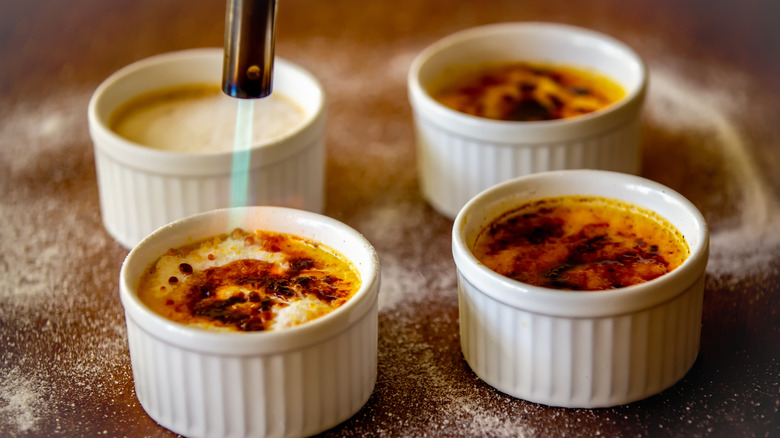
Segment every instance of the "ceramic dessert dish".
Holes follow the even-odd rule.
[[[421,190],[428,202],[443,215],[453,219],[464,204],[483,189],[512,178],[540,171],[583,168],[638,173],[640,166],[640,114],[645,95],[647,75],[643,62],[628,46],[609,36],[582,28],[550,23],[519,22],[494,24],[464,30],[441,39],[425,49],[414,59],[408,74],[409,97],[415,121]],[[505,121],[473,116],[448,108],[430,96],[431,90],[445,78],[456,75],[463,70],[484,64],[514,62],[518,61],[558,65],[591,70],[611,79],[625,91],[625,96],[615,103],[599,111],[568,119],[533,121]]]
[[[460,335],[463,355],[474,372],[483,380],[497,389],[513,396],[546,405],[588,408],[615,406],[639,400],[661,392],[681,379],[693,365],[699,349],[705,269],[708,261],[708,228],[700,212],[679,193],[647,179],[622,173],[590,170],[565,170],[544,172],[517,178],[489,188],[470,200],[455,219],[453,231],[453,252],[458,274]],[[531,286],[498,274],[481,264],[471,251],[478,234],[493,220],[514,207],[544,198],[569,195],[601,197],[623,201],[653,212],[668,221],[682,235],[691,252],[678,268],[647,282],[617,289],[598,291],[574,291]]]
[[[118,71],[105,80],[94,92],[88,108],[89,129],[93,141],[103,222],[108,232],[123,246],[129,249],[158,227],[192,214],[231,206],[231,178],[233,166],[233,151],[194,153],[156,149],[130,141],[113,131],[109,126],[112,115],[130,100],[151,92],[192,84],[221,84],[223,56],[223,49],[195,49],[158,55],[137,62]],[[275,60],[273,92],[285,96],[304,111],[303,120],[293,131],[252,146],[247,172],[247,205],[275,205],[321,212],[324,205],[324,161],[325,98],[323,89],[316,78],[304,69],[284,59]]]
[[[120,297],[125,310],[129,349],[136,394],[143,408],[159,424],[179,434],[196,437],[239,437],[308,436],[327,430],[352,416],[366,403],[375,385],[377,364],[377,301],[380,278],[377,255],[369,242],[353,229],[335,220],[307,211],[278,207],[246,207],[211,211],[185,218],[156,230],[131,250],[123,264],[120,275]],[[270,331],[218,331],[176,323],[152,311],[138,297],[139,282],[146,268],[168,249],[231,231],[235,227],[286,233],[316,241],[331,248],[353,263],[362,279],[360,289],[345,303],[332,312],[297,326]]]

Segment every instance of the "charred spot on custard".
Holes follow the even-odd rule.
[[[315,266],[315,261],[310,258],[300,258],[292,261],[290,269],[281,274],[276,273],[272,264],[256,260],[238,260],[217,268],[211,268],[197,274],[188,284],[185,304],[192,314],[235,327],[243,331],[256,331],[265,329],[270,318],[268,313],[275,306],[284,306],[286,301],[295,297],[301,298],[310,295],[327,302],[348,297],[348,291],[332,286],[341,279],[328,275],[320,277],[310,275],[303,275],[302,272]],[[243,292],[224,298],[218,298],[217,290],[230,285],[241,285],[252,289],[248,297]]]

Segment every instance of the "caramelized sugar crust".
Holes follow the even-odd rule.
[[[265,331],[294,326],[320,317],[334,310],[348,301],[360,287],[359,274],[353,265],[342,256],[321,244],[293,235],[261,231],[249,232],[237,229],[230,234],[215,236],[193,244],[171,249],[148,268],[141,280],[138,297],[154,311],[175,322],[212,329],[242,331]]]
[[[477,238],[472,252],[481,263],[500,274],[521,282],[542,287],[567,290],[594,291],[620,288],[646,282],[665,274],[678,267],[689,256],[689,248],[681,234],[669,223],[657,214],[624,202],[598,197],[571,197],[546,198],[526,204],[506,213],[488,225]]]
[[[599,110],[621,99],[625,94],[624,90],[610,79],[596,73],[566,66],[556,66],[527,63],[511,63],[482,66],[474,71],[451,75],[458,78],[432,94],[435,99],[449,108],[471,115],[504,121],[539,121],[571,118]]]

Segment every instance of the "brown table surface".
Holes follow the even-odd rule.
[[[780,3],[773,0],[754,1],[600,0],[593,1],[281,0],[278,15],[277,55],[301,64],[320,77],[328,97],[326,214],[357,228],[376,246],[382,267],[377,385],[371,399],[354,417],[324,434],[330,436],[780,436],[780,128]],[[552,408],[505,396],[477,379],[463,360],[459,345],[455,271],[450,251],[451,221],[433,211],[419,194],[411,113],[407,98],[406,73],[413,56],[435,40],[460,29],[500,21],[550,21],[574,24],[608,33],[628,43],[646,60],[652,76],[643,125],[643,175],[681,191],[700,208],[712,227],[712,253],[707,272],[700,355],[683,380],[657,396],[625,406],[596,410]],[[0,420],[0,436],[172,436],[147,416],[135,398],[117,281],[125,251],[102,228],[91,142],[87,130],[86,107],[93,89],[112,72],[133,61],[165,51],[222,45],[225,6],[223,1],[189,0],[13,0],[0,3]]]

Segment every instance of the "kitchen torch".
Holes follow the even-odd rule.
[[[277,0],[227,0],[223,69],[222,91],[232,97],[244,99],[262,98],[271,95],[275,44],[275,28]]]

